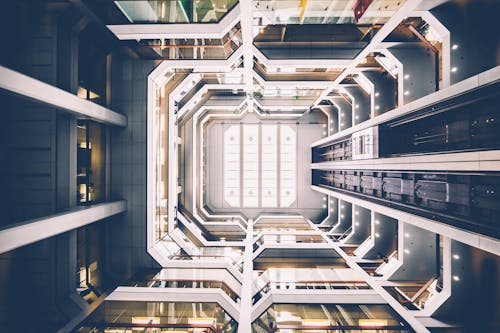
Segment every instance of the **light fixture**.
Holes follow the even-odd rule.
[[[408,90],[404,92],[404,96],[405,94],[406,96],[410,94],[410,91]]]
[[[410,75],[409,74],[405,74],[404,77],[404,79],[409,79],[410,77]]]
[[[302,321],[302,325],[305,326],[320,326],[318,327],[330,326],[330,321],[327,319],[303,319]]]
[[[458,254],[453,254],[453,259],[457,260],[461,258],[460,257]]]
[[[456,275],[454,275],[453,278],[454,281],[458,281],[461,279]]]
[[[136,317],[132,317],[132,324],[160,324],[160,318],[158,317],[142,317],[138,316]]]
[[[387,320],[381,319],[359,319],[359,326],[366,327],[378,327],[387,326]]]
[[[451,73],[452,71],[453,73],[457,71],[459,69],[456,67],[452,67],[451,69]]]
[[[457,44],[453,44],[452,49],[453,50],[454,50],[458,49],[458,45]]]

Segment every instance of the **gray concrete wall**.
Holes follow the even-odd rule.
[[[153,61],[131,60],[113,56],[112,75],[112,109],[119,110],[128,117],[128,126],[124,128],[111,128],[111,199],[125,199],[128,203],[128,212],[113,218],[107,227],[108,258],[108,270],[120,277],[130,277],[137,268],[158,267],[155,262],[146,251],[146,157],[147,96],[147,76],[154,66]]]

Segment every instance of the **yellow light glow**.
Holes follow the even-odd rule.
[[[359,319],[359,326],[366,327],[372,327],[387,326],[387,320],[381,319]]]
[[[208,318],[188,318],[188,322],[189,324],[200,325],[209,325],[207,326],[215,325],[216,323],[216,318],[206,317]]]
[[[305,326],[330,326],[330,321],[327,319],[303,319],[302,321],[302,325]]]
[[[160,318],[158,317],[132,317],[132,324],[160,324]]]

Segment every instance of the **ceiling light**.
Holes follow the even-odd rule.
[[[381,319],[359,319],[359,326],[366,327],[378,327],[387,326],[387,320]]]
[[[200,325],[204,325],[211,326],[216,324],[216,318],[206,317],[208,318],[188,318],[188,324]]]
[[[457,260],[461,258],[460,257],[458,254],[453,254],[453,259]]]
[[[454,50],[458,49],[458,45],[456,44],[455,43],[452,47],[452,50]]]

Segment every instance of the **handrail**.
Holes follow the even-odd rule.
[[[203,329],[207,332],[220,333],[213,325],[193,324],[177,324],[167,323],[155,324],[151,323],[145,324],[120,323],[112,322],[114,323],[106,322],[99,323],[88,325],[97,328],[113,327],[114,328],[182,328]]]
[[[365,281],[355,280],[329,280],[323,281],[315,280],[306,280],[302,281],[269,281],[257,291],[254,294],[252,300],[253,304],[257,303],[257,301],[261,299],[263,295],[267,294],[269,291],[281,289],[279,286],[284,284],[288,286],[292,284],[296,287],[292,289],[320,289],[315,287],[326,287],[321,289],[345,289],[343,288],[335,288],[338,287],[346,287],[349,289],[370,289],[369,285]],[[277,288],[271,288],[271,284],[276,284]],[[298,287],[306,287],[304,288],[296,288]]]
[[[146,284],[149,282],[164,282],[187,283],[197,283],[220,284],[220,288],[233,300],[238,303],[240,299],[239,294],[232,289],[231,287],[221,280],[200,280],[178,279],[170,279],[152,278],[145,281],[133,281],[128,284]],[[152,285],[148,287],[161,287],[159,286]],[[180,286],[172,287],[173,288],[184,288]],[[206,288],[214,288],[209,286]],[[168,288],[168,285],[163,287]],[[195,286],[191,288],[196,288]]]
[[[217,260],[220,259],[224,259],[224,261],[228,262],[233,265],[241,272],[243,271],[243,258],[239,258],[238,260],[227,260],[229,259],[233,259],[227,256],[211,255],[194,255],[182,254],[180,255],[173,255],[169,257],[169,259],[174,260],[190,260],[199,259],[203,260],[208,258]]]

